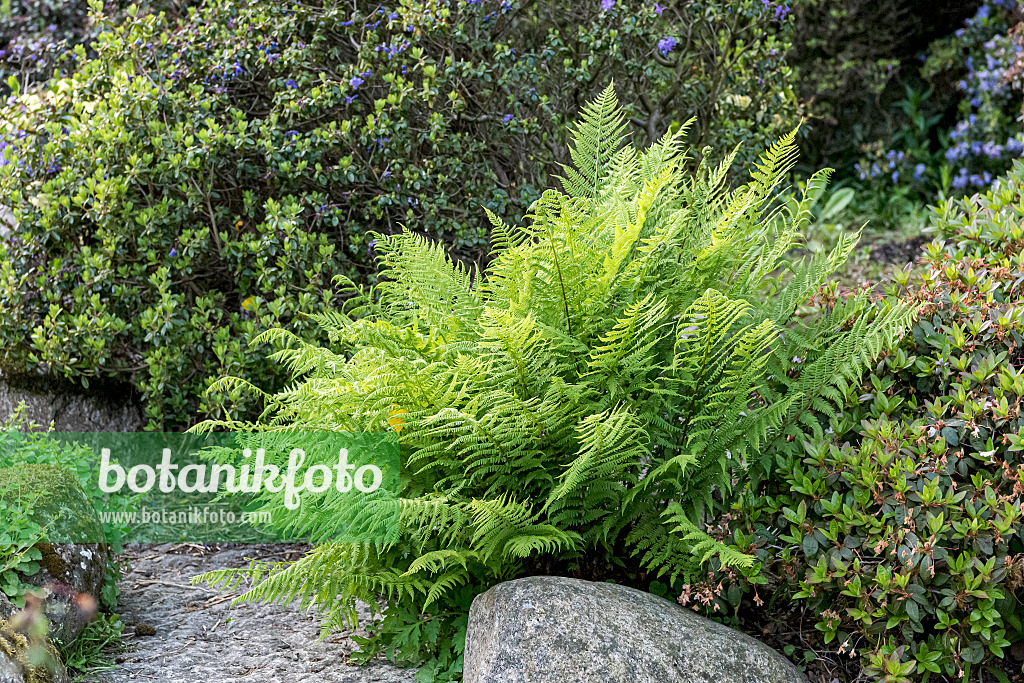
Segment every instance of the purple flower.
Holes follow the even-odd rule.
[[[602,0],[601,5],[603,11],[610,11],[614,6],[616,0]]]
[[[357,88],[364,83],[364,79],[357,76],[355,76],[350,79],[349,83],[352,88]]]
[[[926,167],[924,163],[920,163],[915,166],[914,171],[914,179],[919,180],[923,175],[926,171]]]
[[[293,89],[297,88],[297,85],[294,79],[289,79],[285,81],[285,86],[289,89]]]
[[[658,50],[664,54],[670,53],[677,46],[678,42],[674,37],[667,36],[660,39],[657,44]]]
[[[389,14],[388,18],[390,21],[394,21],[398,19],[398,15],[397,12],[391,12],[393,13]]]
[[[665,8],[656,2],[654,4],[654,10],[656,14],[660,17],[661,16]]]
[[[787,5],[776,7],[775,12],[775,19],[780,20],[784,19],[791,11],[790,7]]]
[[[504,116],[503,121],[503,122],[507,123],[511,121],[514,117],[512,114],[508,114]]]
[[[897,183],[899,174],[897,170],[896,172],[893,172],[891,178],[893,183]]]
[[[178,252],[176,248],[172,248],[169,253],[169,255],[172,259],[178,255]]]

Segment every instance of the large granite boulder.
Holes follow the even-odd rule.
[[[98,541],[104,539],[103,528],[92,504],[74,476],[62,468],[44,464],[26,464],[8,468],[0,468],[0,499],[17,495],[34,499],[30,518],[39,525],[48,527],[48,537],[56,542],[42,542],[36,545],[42,555],[39,572],[21,577],[22,582],[37,587],[42,600],[42,613],[50,621],[52,639],[62,643],[70,643],[79,635],[94,615],[106,573],[109,546]]]
[[[54,646],[44,637],[36,635],[27,635],[7,620],[0,620],[0,683],[67,683],[69,679],[67,672]]]
[[[544,576],[524,578],[503,583],[478,596],[471,605],[465,655],[464,683],[807,683],[801,672],[781,655],[755,639],[652,594],[613,584]]]

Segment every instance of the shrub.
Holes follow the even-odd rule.
[[[1010,644],[1024,638],[1018,596],[1024,583],[1021,505],[1024,439],[1020,405],[1024,390],[1023,357],[1024,323],[1019,306],[1024,270],[1024,230],[1020,225],[1024,164],[1016,162],[1010,174],[996,183],[986,195],[942,202],[934,216],[935,239],[923,255],[927,270],[914,282],[906,271],[897,272],[881,310],[898,300],[911,302],[922,316],[901,344],[877,364],[864,383],[848,384],[843,412],[830,421],[833,437],[795,442],[776,449],[776,479],[758,496],[746,494],[727,526],[763,567],[760,579],[774,586],[773,607],[784,610],[791,599],[802,605],[818,633],[805,641],[812,650],[859,654],[870,676],[887,682],[924,680],[931,676],[975,681],[982,666],[993,672]],[[730,606],[728,595],[713,597],[720,609]],[[738,591],[732,591],[732,606],[740,607]]]
[[[283,325],[307,339],[315,329],[303,316],[338,302],[330,284],[337,275],[372,281],[372,243],[366,231],[399,232],[403,224],[448,243],[459,258],[484,259],[485,225],[481,206],[517,221],[565,154],[564,117],[614,75],[626,90],[648,88],[630,117],[639,130],[653,133],[681,117],[700,112],[704,126],[694,129],[695,144],[705,146],[715,128],[727,149],[792,123],[795,104],[783,61],[786,22],[756,0],[643,6],[632,12],[617,4],[460,2],[357,7],[211,0],[179,22],[132,9],[124,22],[93,15],[98,30],[88,49],[76,47],[78,70],[20,94],[0,117],[5,147],[0,187],[11,202],[15,227],[0,249],[0,362],[9,372],[44,372],[87,382],[103,378],[132,383],[145,399],[151,428],[189,424],[197,417],[249,417],[257,407],[236,395],[199,397],[212,378],[239,374],[269,388],[284,377],[244,341],[268,327]]]
[[[55,69],[59,68],[66,52],[68,43],[76,44],[84,41],[88,32],[87,25],[87,4],[82,0],[11,0],[0,11],[0,86],[6,86],[8,79],[13,78],[23,87],[36,80],[49,78]]]
[[[644,584],[652,577],[692,578],[709,559],[746,572],[752,559],[714,540],[697,525],[704,515],[727,504],[734,481],[744,481],[769,442],[803,433],[810,408],[827,406],[839,377],[851,378],[895,336],[910,314],[899,306],[869,321],[866,296],[855,297],[819,319],[803,319],[795,312],[846,258],[856,241],[847,234],[835,249],[789,267],[785,255],[796,243],[829,174],[821,172],[808,181],[808,196],[783,208],[772,198],[796,159],[792,133],[764,154],[749,183],[731,192],[723,186],[727,166],[702,165],[690,176],[677,131],[644,151],[622,146],[625,121],[610,88],[583,112],[561,193],[550,189],[533,205],[527,227],[511,228],[494,216],[494,259],[481,275],[449,261],[442,246],[411,234],[377,236],[383,281],[360,300],[361,317],[327,313],[318,319],[344,353],[308,345],[282,329],[263,336],[286,344],[275,356],[296,372],[296,389],[269,399],[274,408],[268,429],[400,431],[402,459],[401,541],[391,546],[325,544],[247,592],[246,598],[300,598],[318,603],[338,625],[356,598],[373,601],[382,593],[389,604],[377,638],[363,643],[368,656],[382,649],[399,662],[421,664],[439,676],[460,672],[466,612],[473,595],[499,581],[532,572],[558,572]],[[230,584],[251,573],[226,571],[206,577]],[[313,512],[311,526],[330,532],[333,518]]]
[[[0,91],[6,95],[10,92],[9,79],[14,78],[18,88],[23,89],[31,84],[48,80],[56,71],[65,75],[74,71],[79,65],[73,47],[83,45],[89,55],[89,45],[101,27],[90,20],[88,0],[9,0],[0,6]],[[128,7],[133,4],[145,11],[165,11],[176,16],[182,14],[186,6],[198,4],[198,0],[145,0],[131,4],[128,0],[103,0],[104,13],[118,21],[126,20]]]
[[[794,38],[789,59],[797,75],[797,88],[802,99],[809,102],[810,132],[801,146],[806,149],[804,162],[817,163],[824,161],[840,168],[863,142],[876,138],[886,121],[883,111],[883,94],[890,83],[898,82],[901,65],[909,46],[922,30],[923,16],[903,0],[883,3],[861,0],[838,2],[834,0],[808,0],[794,4]]]
[[[1013,160],[1024,152],[1024,140],[1018,121],[1022,105],[1020,76],[1014,74],[1014,66],[1021,48],[1017,26],[1020,18],[1015,3],[995,0],[981,5],[974,16],[952,35],[934,42],[930,47],[927,61],[921,73],[934,81],[949,76],[951,71],[959,77],[958,88],[963,94],[957,113],[958,122],[943,140],[943,153],[950,168],[943,180],[944,190],[957,194],[977,192],[1007,170]]]
[[[888,138],[861,146],[868,156],[859,161],[856,171],[878,196],[897,195],[926,200],[938,194],[942,196],[970,194],[988,186],[1024,151],[1024,139],[1018,122],[1022,104],[1020,71],[1018,62],[1020,51],[1019,13],[1014,3],[1000,0],[984,4],[953,34],[933,41],[921,58],[926,60],[920,71],[922,78],[936,90],[943,90],[947,81],[955,82],[959,98],[955,123],[951,130],[938,129],[944,114],[926,103],[930,94],[908,89],[908,97],[899,103],[901,120],[909,124]]]

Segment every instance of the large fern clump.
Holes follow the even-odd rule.
[[[262,430],[400,431],[402,476],[400,540],[387,546],[322,544],[295,564],[208,575],[207,579],[231,584],[244,577],[257,580],[245,599],[300,599],[322,606],[332,626],[344,623],[356,600],[386,599],[385,620],[365,651],[384,646],[392,657],[429,665],[439,678],[457,673],[466,610],[473,595],[499,581],[532,572],[557,572],[634,582],[689,580],[708,561],[754,573],[753,557],[708,534],[703,522],[728,502],[736,485],[768,471],[771,443],[817,431],[847,383],[898,336],[913,314],[899,305],[877,315],[863,292],[808,316],[805,307],[852,251],[857,235],[845,236],[831,252],[793,258],[815,201],[826,188],[827,170],[811,177],[800,199],[785,199],[780,186],[795,160],[794,134],[786,136],[764,154],[747,184],[730,190],[724,181],[730,161],[690,171],[681,129],[644,151],[624,143],[624,118],[611,87],[584,109],[560,191],[549,190],[532,206],[526,226],[510,227],[493,217],[493,259],[482,273],[450,261],[444,247],[410,233],[376,236],[383,282],[357,296],[354,308],[317,318],[333,343],[333,350],[308,345],[283,330],[262,335],[280,345],[275,357],[294,371],[298,383],[270,399]],[[312,513],[311,530],[330,531],[332,519]]]

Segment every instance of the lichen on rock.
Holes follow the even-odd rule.
[[[70,679],[55,647],[43,637],[26,635],[12,625],[10,620],[0,620],[0,683],[65,683]]]

